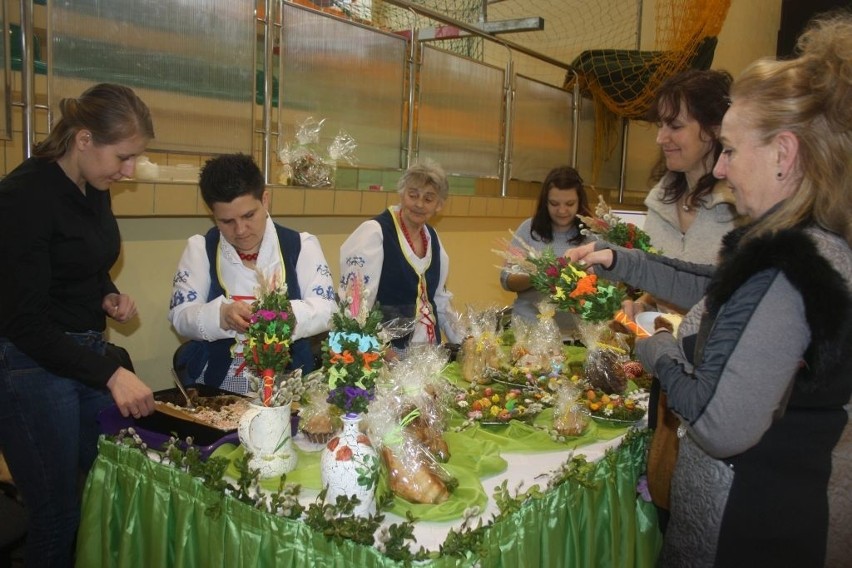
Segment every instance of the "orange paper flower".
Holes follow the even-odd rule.
[[[372,363],[380,359],[381,354],[377,352],[366,352],[362,354],[363,362],[363,366],[365,370],[370,370],[372,366]]]
[[[341,361],[345,364],[352,364],[355,360],[354,356],[347,350],[342,353],[334,353],[330,360],[331,360],[331,363],[336,363]]]
[[[594,295],[597,291],[597,276],[593,274],[589,274],[578,281],[576,287],[569,295],[569,297],[576,298],[588,295]]]

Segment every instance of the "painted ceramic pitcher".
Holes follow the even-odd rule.
[[[297,455],[293,446],[291,432],[291,404],[269,407],[253,403],[250,408],[241,418],[238,430],[239,439],[246,451],[253,453],[248,467],[260,470],[260,478],[274,478],[293,470],[297,462]]]
[[[378,457],[367,436],[358,429],[363,415],[346,414],[343,418],[343,431],[328,442],[321,458],[321,473],[323,486],[328,488],[326,502],[334,503],[338,495],[355,496],[361,501],[352,512],[357,516],[366,516],[376,513],[375,490],[378,478]]]

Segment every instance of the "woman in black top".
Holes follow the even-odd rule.
[[[89,89],[79,99],[63,99],[60,104],[61,118],[44,141],[35,146],[33,154],[0,182],[0,265],[5,267],[0,283],[0,445],[29,512],[29,530],[25,552],[27,566],[72,566],[75,537],[79,519],[78,472],[87,473],[97,453],[97,412],[114,402],[125,416],[139,417],[153,412],[153,392],[135,374],[105,355],[105,315],[123,323],[136,316],[135,302],[115,287],[108,273],[120,253],[120,231],[111,210],[109,188],[111,182],[133,175],[136,160],[154,134],[149,110],[130,88],[102,83]]]

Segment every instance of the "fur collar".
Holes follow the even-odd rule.
[[[807,370],[804,374],[817,384],[829,381],[841,365],[849,363],[852,340],[852,299],[843,278],[819,252],[814,242],[800,229],[792,229],[753,238],[739,245],[749,226],[730,231],[724,238],[720,255],[721,261],[707,292],[707,313],[713,320],[720,308],[745,281],[755,274],[765,270],[780,270],[803,297],[808,324],[811,330],[811,343],[805,355]],[[779,318],[779,325],[783,325],[783,320]]]

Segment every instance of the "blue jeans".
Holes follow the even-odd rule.
[[[114,402],[108,390],[89,387],[80,382],[49,373],[4,338],[0,338],[0,444],[14,479],[27,508],[29,523],[25,554],[26,566],[55,567],[73,566],[76,535],[80,517],[79,476],[88,472],[97,454],[98,425],[96,419],[99,412]],[[104,346],[102,333],[91,332],[82,334],[69,334],[82,344],[103,354]]]

